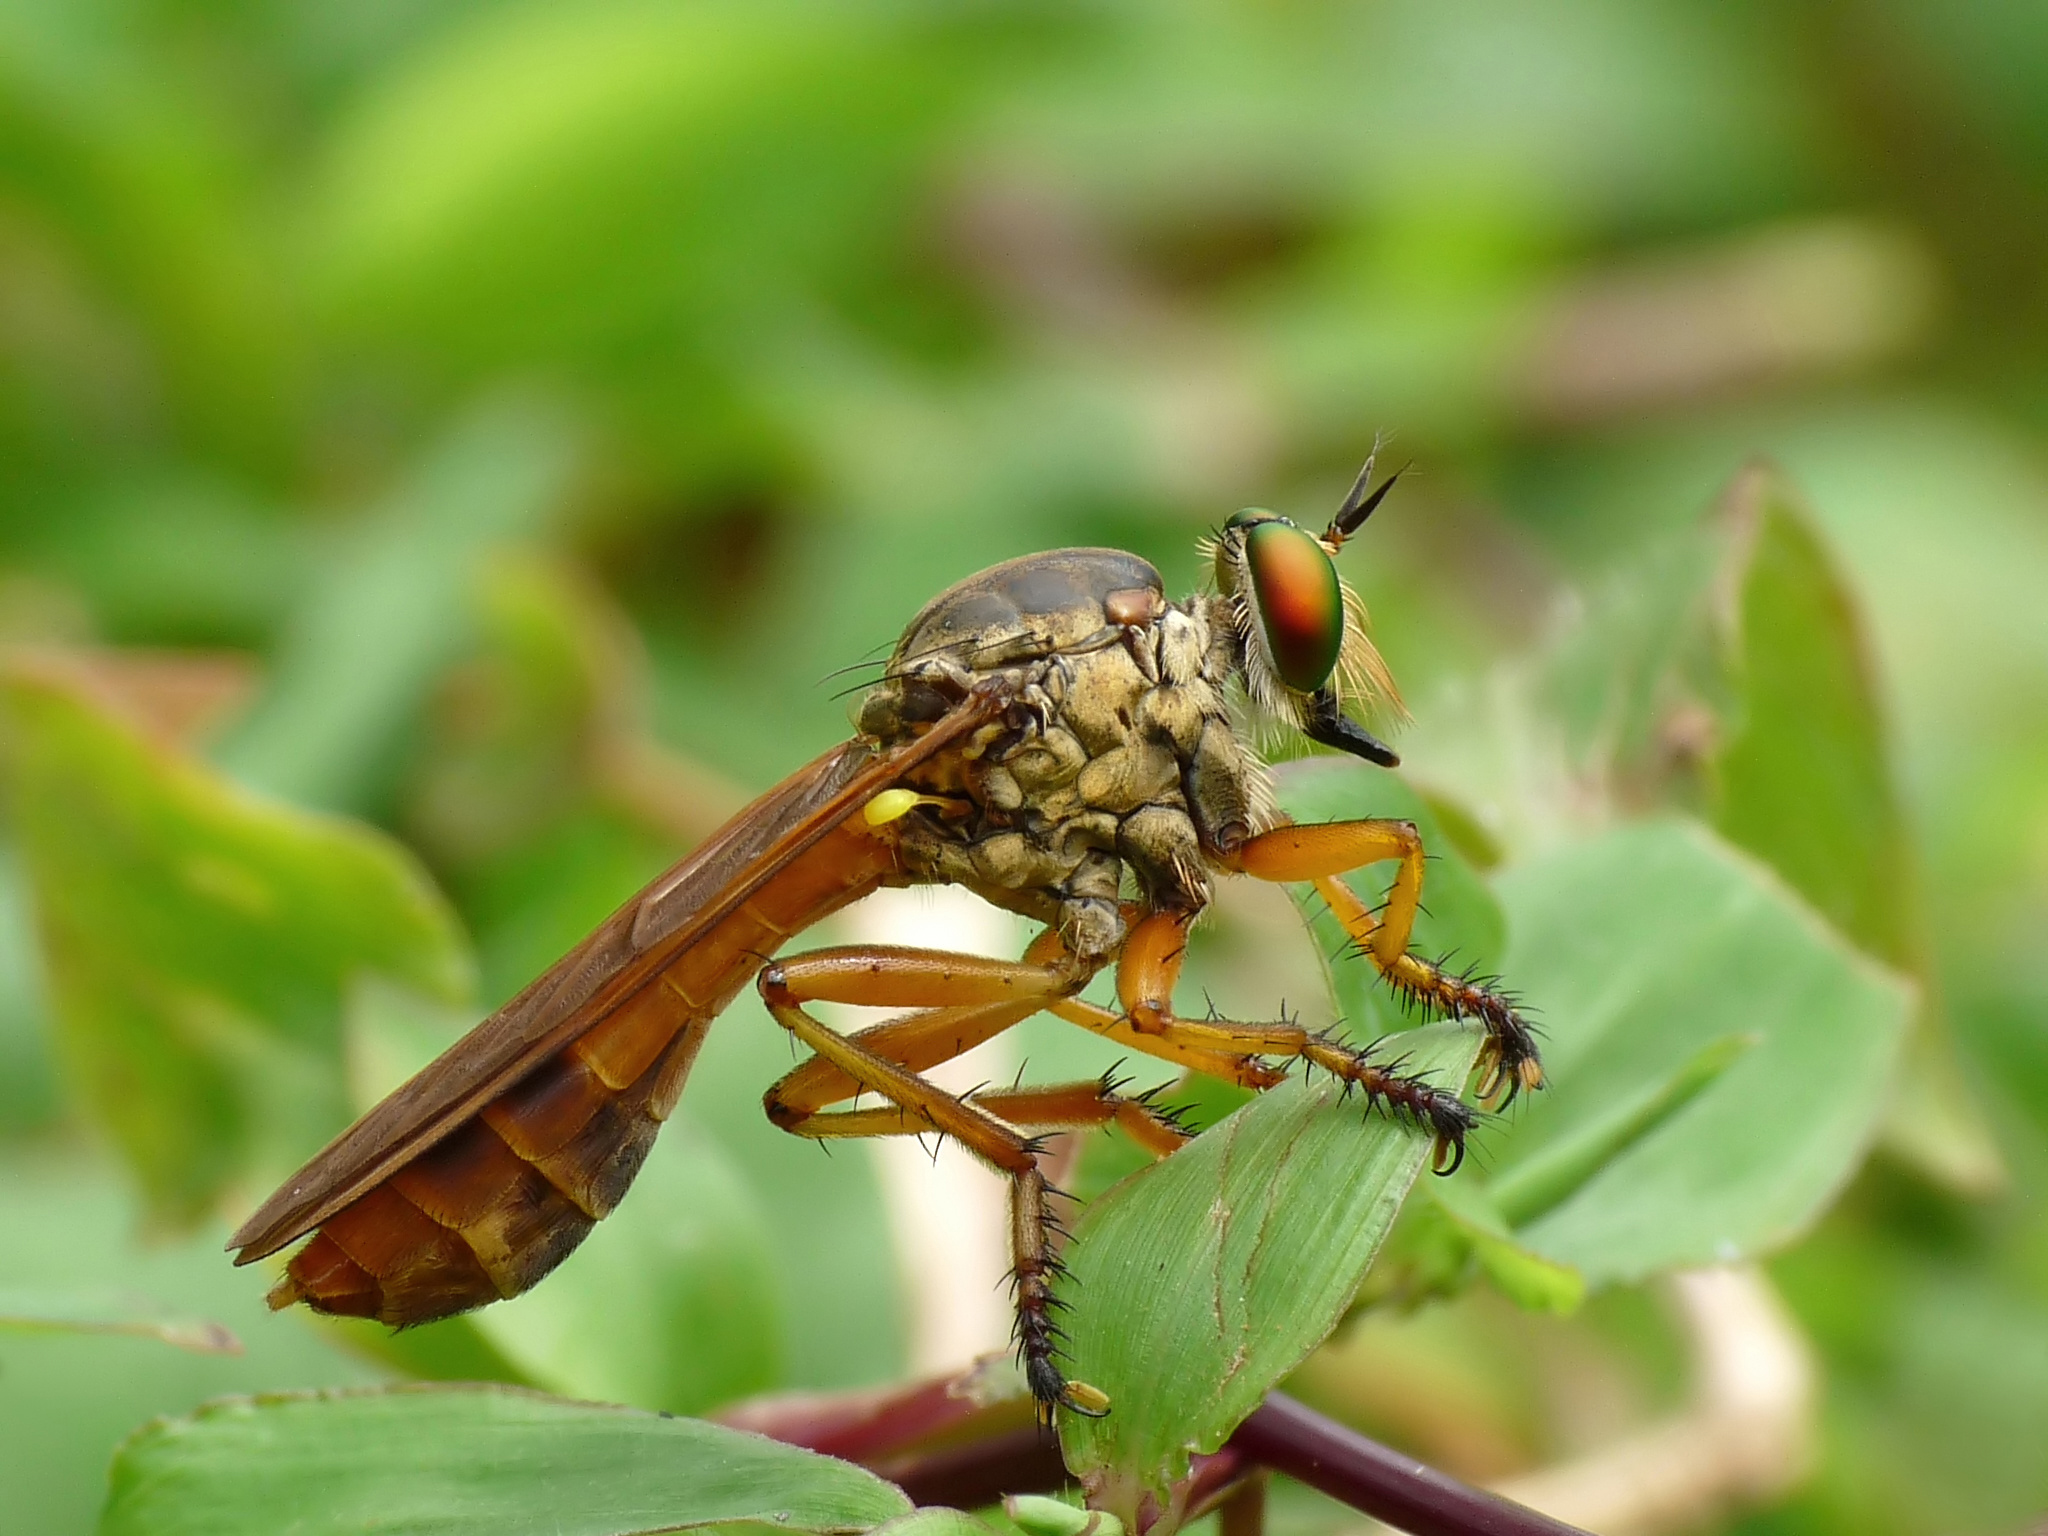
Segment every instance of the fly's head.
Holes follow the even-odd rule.
[[[1220,601],[1240,643],[1244,686],[1255,709],[1268,718],[1287,723],[1320,742],[1389,767],[1398,763],[1398,756],[1348,715],[1346,705],[1380,706],[1401,715],[1399,691],[1369,636],[1364,604],[1337,572],[1335,557],[1387,495],[1399,473],[1371,488],[1371,457],[1344,503],[1320,538],[1273,511],[1249,507],[1234,514],[1202,550],[1212,560]]]

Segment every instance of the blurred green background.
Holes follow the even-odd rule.
[[[1823,1372],[1814,1468],[1799,1484],[1700,1517],[1735,1532],[2021,1532],[2048,1499],[2048,297],[2048,13],[2018,1],[1313,0],[936,5],[20,0],[0,10],[0,602],[16,795],[0,881],[0,1294],[130,1290],[235,1328],[245,1356],[193,1357],[137,1338],[0,1335],[0,1525],[28,1533],[90,1530],[112,1446],[137,1423],[221,1392],[373,1380],[382,1368],[260,1308],[261,1279],[221,1257],[228,1219],[348,1114],[342,1075],[304,1073],[249,1018],[319,1046],[365,1082],[523,982],[730,808],[846,734],[843,666],[878,655],[927,595],[987,562],[1067,542],[1121,545],[1193,588],[1196,536],[1247,501],[1317,519],[1379,432],[1415,471],[1346,560],[1419,723],[1401,739],[1413,781],[1462,818],[1464,846],[1508,863],[1650,806],[1719,804],[1716,700],[1673,694],[1655,660],[1671,570],[1706,572],[1701,519],[1745,461],[1767,454],[1797,488],[1867,653],[1883,767],[1819,797],[1868,828],[1864,863],[1742,835],[1868,952],[1919,977],[1926,1005],[1881,1148],[1821,1225],[1769,1265]],[[787,1049],[747,1001],[715,1039],[641,1199],[690,1278],[660,1304],[734,1321],[724,1357],[680,1362],[685,1407],[779,1386],[855,1386],[901,1370],[905,1326],[870,1166],[774,1136],[754,1106]],[[1629,1292],[1541,1326],[1461,1301],[1396,1362],[1405,1391],[1324,1388],[1362,1424],[1473,1475],[1502,1476],[1591,1448],[1678,1394],[1682,1351],[1655,1299]],[[319,868],[329,904],[247,912],[239,948],[194,953],[161,896],[95,856],[64,795],[126,751],[117,719],[275,799],[376,824],[412,850],[294,819],[289,870]],[[215,778],[138,759],[95,790],[185,847],[191,826],[272,845]],[[486,1333],[416,1370],[548,1376]],[[212,1077],[146,1035],[166,1015],[248,1071]],[[582,1388],[632,1399],[660,1322]],[[194,1146],[151,1108],[170,1080],[219,1133]],[[1812,765],[1746,759],[1754,805]],[[195,858],[179,878],[233,907],[232,880]],[[1559,1381],[1598,1379],[1598,1406],[1574,1417]],[[107,878],[82,896],[50,873],[89,865]],[[1640,711],[1585,709],[1640,684]],[[347,893],[401,913],[380,928]]]

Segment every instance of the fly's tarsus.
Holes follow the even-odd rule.
[[[1012,1273],[1016,1312],[1014,1336],[1028,1386],[1042,1423],[1050,1424],[1057,1409],[1062,1407],[1088,1418],[1106,1418],[1112,1404],[1107,1394],[1087,1383],[1069,1379],[1061,1368],[1059,1354],[1067,1333],[1052,1319],[1055,1312],[1067,1310],[1069,1305],[1053,1292],[1054,1282],[1070,1279],[1064,1265],[1049,1252],[1028,1267],[1021,1265]]]
[[[1430,1017],[1480,1022],[1488,1035],[1477,1062],[1479,1099],[1491,1110],[1505,1110],[1522,1090],[1542,1088],[1544,1080],[1536,1034],[1517,997],[1501,988],[1499,978],[1470,969],[1461,973],[1412,955],[1404,955],[1385,975],[1404,1007],[1416,1009]]]
[[[1403,1070],[1404,1061],[1380,1062],[1373,1059],[1373,1046],[1353,1047],[1324,1036],[1312,1036],[1301,1053],[1304,1060],[1342,1080],[1347,1094],[1355,1090],[1365,1097],[1367,1110],[1377,1109],[1429,1133],[1433,1138],[1432,1167],[1438,1174],[1454,1173],[1464,1160],[1467,1135],[1478,1125],[1478,1113],[1454,1092]]]

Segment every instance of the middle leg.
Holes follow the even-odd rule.
[[[1066,964],[997,961],[933,951],[862,946],[798,956],[764,967],[757,983],[772,1016],[816,1054],[770,1089],[765,1102],[771,1121],[794,1134],[819,1138],[932,1131],[952,1137],[1010,1181],[1012,1259],[1019,1347],[1029,1388],[1047,1416],[1057,1404],[1091,1417],[1107,1412],[1108,1398],[1089,1384],[1067,1380],[1057,1363],[1054,1282],[1059,1271],[1039,1139],[1025,1134],[980,1102],[954,1095],[920,1075],[919,1068],[935,1065],[1008,1028],[1085,983],[1088,971]],[[826,999],[921,1010],[847,1037],[806,1012],[803,1003]],[[1137,1121],[1155,1118],[1154,1139],[1178,1130],[1144,1106],[1097,1092],[1090,1105],[1048,1099],[1035,1106],[1018,1090],[1011,1108],[1115,1119],[1129,1103]],[[824,1107],[868,1091],[888,1101],[885,1108],[824,1113]]]
[[[1182,967],[1192,914],[1161,912],[1144,917],[1131,929],[1116,973],[1121,1015],[1073,997],[1060,1001],[1052,1012],[1107,1034],[1112,1021],[1127,1029],[1138,1048],[1262,1090],[1280,1081],[1285,1074],[1258,1058],[1298,1058],[1327,1071],[1366,1096],[1367,1101],[1431,1133],[1435,1143],[1433,1163],[1439,1173],[1453,1172],[1463,1160],[1466,1137],[1477,1118],[1457,1093],[1373,1059],[1373,1047],[1358,1048],[1288,1020],[1266,1023],[1185,1019],[1173,1013],[1171,1001]],[[1219,1071],[1208,1062],[1236,1063],[1236,1069]]]

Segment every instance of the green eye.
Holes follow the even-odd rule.
[[[1244,508],[1233,514],[1224,525],[1227,531],[1239,530],[1274,518],[1275,514],[1260,508]]]
[[[1311,693],[1325,685],[1336,665],[1343,642],[1344,616],[1341,588],[1332,561],[1317,540],[1284,519],[1271,518],[1251,525],[1246,537],[1246,555],[1256,608],[1275,670],[1289,689]]]

